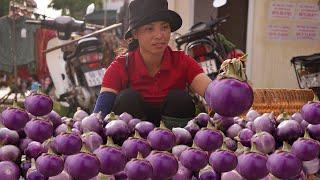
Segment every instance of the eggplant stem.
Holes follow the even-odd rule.
[[[106,145],[110,147],[119,147],[119,146],[115,144],[111,136],[108,136],[107,139],[107,144]]]
[[[304,136],[305,139],[311,139],[309,132],[308,132],[306,128]]]
[[[138,131],[136,129],[135,131],[134,138],[142,139],[140,138],[142,138]]]
[[[102,118],[102,114],[101,116],[102,112],[103,111],[99,111],[99,112],[96,116],[100,121]]]
[[[290,152],[291,147],[290,144],[285,141],[283,142],[283,146],[282,150],[285,151]]]
[[[43,145],[46,147],[48,147],[48,154],[55,154],[52,149],[51,146],[51,142],[52,142],[54,138],[52,137],[43,142]]]
[[[12,106],[15,108],[19,108],[17,101],[18,100],[14,100]]]
[[[250,151],[253,152],[257,153],[261,153],[261,152],[257,150],[256,143],[255,142],[251,142],[251,147]]]
[[[66,123],[67,127],[66,131],[67,133],[71,133],[72,132],[73,124],[73,119],[71,118],[69,119],[68,119]]]
[[[164,125],[166,124],[162,121],[160,121],[160,128],[163,129],[169,129]]]
[[[270,173],[269,176],[271,179],[272,180],[279,180],[279,179]]]
[[[233,138],[237,141],[237,142],[241,144],[240,141],[240,140],[239,136],[237,136]]]
[[[201,174],[203,172],[210,171],[214,170],[212,168],[209,164],[207,165],[202,169],[201,169],[199,173]]]
[[[222,145],[221,150],[228,150],[227,146],[226,145],[225,140]]]
[[[33,157],[31,160],[31,167],[30,170],[31,168],[36,169],[36,161]]]
[[[114,112],[110,112],[106,117],[110,117],[108,119],[109,122],[115,120],[119,119],[118,118],[117,116]]]
[[[216,129],[214,125],[212,123],[208,122],[207,124],[207,128],[210,129]]]
[[[141,152],[139,151],[138,150],[137,159],[141,159],[139,160],[143,159],[143,156]]]
[[[199,148],[193,140],[193,142],[192,147],[195,148]]]
[[[90,150],[89,146],[84,142],[83,141],[82,146],[80,151],[86,153],[91,153]]]

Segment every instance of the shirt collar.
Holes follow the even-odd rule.
[[[134,53],[135,65],[135,69],[138,70],[141,75],[145,76],[149,76],[149,74],[147,70],[147,68],[144,62],[139,48],[137,48],[137,49]],[[160,71],[166,70],[170,70],[172,65],[172,49],[168,46],[165,50],[163,55],[162,60],[160,67]]]
[[[172,58],[172,51],[170,47],[169,46],[165,49],[164,53],[160,68],[160,70],[170,70],[171,68],[173,59]]]

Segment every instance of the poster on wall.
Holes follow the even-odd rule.
[[[318,24],[320,23],[320,13],[319,6],[317,2],[308,2],[302,1],[296,2],[280,0],[273,0],[270,4],[268,14],[269,12],[269,22],[267,26],[267,38],[270,40],[290,40],[311,41],[320,40],[320,28]]]
[[[289,19],[293,19],[295,16],[296,3],[289,2],[277,1],[272,1],[269,10],[269,17],[272,18],[280,18]]]
[[[268,24],[267,31],[267,38],[270,40],[289,40],[290,38],[290,26],[288,25],[278,25],[270,24],[269,26]]]
[[[297,24],[295,28],[295,39],[298,40],[320,40],[319,37],[319,33],[318,35],[319,30],[319,26],[318,25],[302,24]]]
[[[315,2],[300,2],[302,3],[297,3],[296,15],[296,19],[303,20],[320,20],[320,12],[318,4]]]

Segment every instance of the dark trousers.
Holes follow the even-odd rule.
[[[181,90],[170,90],[163,103],[157,104],[151,104],[143,101],[143,99],[138,92],[131,89],[126,89],[121,91],[116,98],[113,108],[113,112],[118,115],[124,112],[130,113],[133,117],[149,121],[153,123],[157,126],[159,126],[162,116],[166,116],[178,118],[193,118],[195,115],[195,105],[193,101],[191,96],[185,91]]]

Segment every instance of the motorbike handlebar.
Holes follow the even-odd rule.
[[[26,20],[26,23],[31,24],[40,25],[47,28],[52,29],[56,29],[55,26],[55,21],[53,20]]]
[[[212,34],[212,29],[213,29],[220,24],[227,21],[225,20],[230,17],[230,15],[226,15],[228,16],[221,17],[207,23],[206,22],[205,28],[201,29],[202,30],[197,30],[189,32],[175,39],[176,43],[178,47],[179,50],[180,48],[181,45],[186,43],[189,42],[202,38],[211,34]]]
[[[71,32],[82,31],[86,29],[85,23],[82,21],[78,21],[71,17],[67,16],[60,16],[62,17],[58,17],[53,20],[46,20],[48,19],[42,20],[26,20],[26,23],[30,24],[34,24],[43,26],[43,27],[59,31],[66,32]]]

